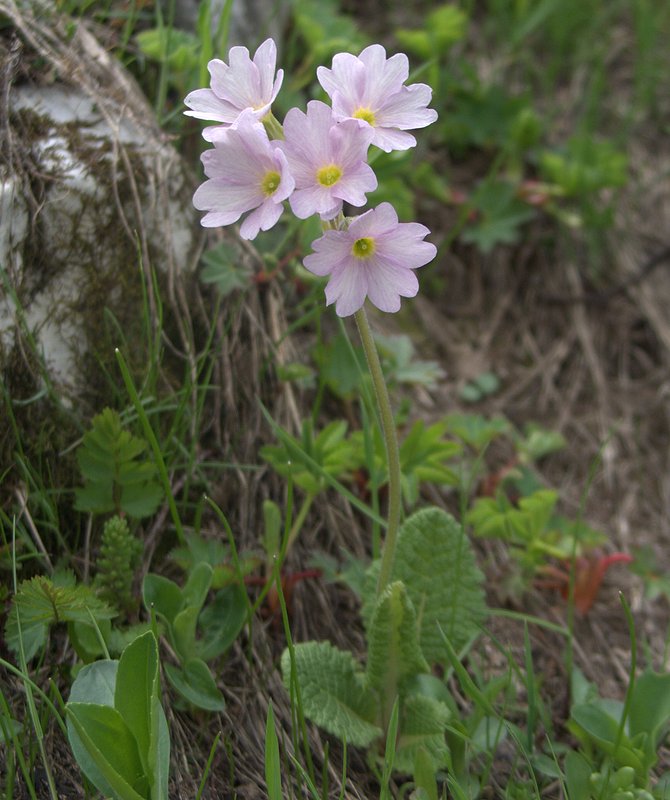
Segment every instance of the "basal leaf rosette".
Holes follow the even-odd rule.
[[[422,653],[430,664],[448,664],[443,636],[447,637],[456,651],[479,633],[479,627],[487,612],[483,588],[483,576],[477,565],[470,542],[462,528],[450,514],[438,508],[431,507],[418,511],[407,519],[400,528],[391,580],[403,582],[419,618],[419,640]],[[369,631],[376,603],[375,590],[379,565],[377,561],[368,572],[363,609],[363,618]]]

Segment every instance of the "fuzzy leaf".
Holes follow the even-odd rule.
[[[438,508],[426,508],[415,513],[404,522],[399,532],[392,580],[405,583],[409,598],[417,612],[421,651],[429,663],[447,663],[447,658],[442,632],[447,636],[456,650],[463,646],[478,633],[478,626],[486,613],[483,589],[483,577],[477,566],[470,543],[461,527],[452,516]],[[379,566],[377,561],[369,571],[363,613],[368,631],[372,614],[374,589]]]
[[[378,706],[374,693],[366,686],[364,677],[352,654],[347,651],[341,651],[326,642],[309,642],[295,646],[295,668],[305,715],[322,728],[353,746],[366,747],[383,734],[377,723]],[[289,692],[291,684],[291,661],[288,649],[282,655],[281,663],[284,682]]]
[[[5,635],[7,646],[15,653],[19,654],[19,635],[22,639],[26,660],[30,660],[45,643],[49,625],[61,622],[76,622],[91,623],[91,615],[97,620],[110,619],[117,613],[99,599],[90,588],[84,585],[69,586],[57,585],[46,577],[38,576],[22,582],[14,598],[6,624]],[[17,617],[17,611],[20,616],[20,635]]]
[[[388,587],[377,602],[371,621],[368,633],[368,659],[366,675],[367,682],[370,687],[381,692],[383,697],[391,700],[396,696],[399,686],[404,679],[416,674],[429,672],[430,668],[422,654],[419,643],[416,614],[405,587],[401,582],[395,582]]]
[[[395,766],[398,771],[412,772],[419,750],[425,750],[434,760],[437,766],[444,766],[448,757],[445,735],[445,730],[450,714],[446,706],[438,701],[419,695],[414,695],[406,698],[403,704],[400,725],[400,734],[397,745]]]

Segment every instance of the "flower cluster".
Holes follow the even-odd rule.
[[[241,237],[252,240],[261,230],[269,230],[279,219],[287,199],[293,213],[302,220],[318,213],[326,231],[312,246],[314,252],[304,259],[304,266],[314,274],[330,278],[326,288],[327,304],[335,303],[336,314],[345,317],[359,310],[367,298],[382,311],[393,312],[400,308],[400,297],[415,297],[419,287],[414,270],[435,258],[436,247],[424,240],[429,230],[418,223],[400,223],[393,207],[387,202],[348,221],[343,215],[344,203],[357,207],[365,206],[367,193],[377,188],[377,179],[367,160],[371,144],[385,151],[404,150],[417,145],[409,130],[425,127],[437,119],[436,111],[428,108],[432,91],[426,84],[405,85],[410,70],[407,58],[401,53],[388,58],[382,45],[370,45],[357,56],[344,52],[333,57],[332,68],[318,67],[317,77],[333,106],[317,100],[308,103],[306,111],[290,108],[281,127],[270,110],[281,86],[284,72],[276,69],[277,45],[268,38],[251,57],[246,47],[232,47],[228,64],[216,58],[209,63],[211,87],[191,92],[185,99],[188,115],[218,123],[203,130],[203,137],[214,146],[201,155],[207,179],[193,195],[196,209],[206,212],[201,222],[206,227],[228,226],[247,214],[240,228]]]

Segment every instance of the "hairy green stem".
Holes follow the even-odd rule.
[[[354,314],[372,379],[382,422],[382,430],[385,440],[389,478],[388,523],[384,545],[382,551],[380,571],[377,586],[377,596],[382,593],[390,581],[394,561],[401,510],[401,492],[399,451],[394,417],[392,411],[387,387],[384,378],[378,353],[364,307]]]

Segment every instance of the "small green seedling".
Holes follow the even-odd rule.
[[[135,436],[124,429],[117,412],[106,407],[101,413],[93,418],[92,427],[84,436],[82,443],[77,452],[77,458],[85,483],[84,487],[75,490],[77,509],[85,512],[126,514],[134,519],[153,515],[163,498],[163,490],[157,481],[155,464],[146,456],[147,444],[145,440]]]
[[[574,701],[568,726],[569,730],[580,742],[580,757],[586,762],[589,772],[590,795],[580,794],[587,800],[594,798],[645,800],[650,796],[651,771],[658,761],[658,750],[670,729],[670,673],[657,673],[648,669],[634,679],[626,708],[622,702],[600,697],[596,685],[588,683],[577,669],[573,678],[573,691]],[[574,758],[571,767],[576,786],[580,772],[578,763]],[[574,800],[582,800],[576,790]]]
[[[82,771],[95,787],[107,797],[117,800],[167,800],[170,744],[168,728],[160,697],[158,645],[153,632],[147,632],[134,640],[122,653],[120,660],[104,660],[85,666],[74,681],[66,709],[68,738],[75,757]]]
[[[118,613],[96,596],[91,588],[83,584],[77,584],[74,574],[69,571],[55,573],[51,579],[44,576],[37,576],[20,584],[12,602],[5,629],[5,640],[8,647],[18,655],[22,643],[26,660],[30,660],[46,645],[49,628],[57,623],[68,623],[70,629],[77,624],[92,630],[92,626],[102,626]]]
[[[165,625],[170,643],[181,665],[164,664],[164,669],[170,683],[191,704],[211,711],[222,710],[225,706],[224,699],[207,666],[206,662],[222,654],[228,649],[239,633],[246,619],[247,605],[243,588],[236,584],[225,587],[215,594],[212,603],[204,607],[212,583],[213,571],[209,564],[202,562],[194,567],[183,589],[171,580],[156,574],[147,573],[143,585],[143,596],[146,609],[154,612]]]

